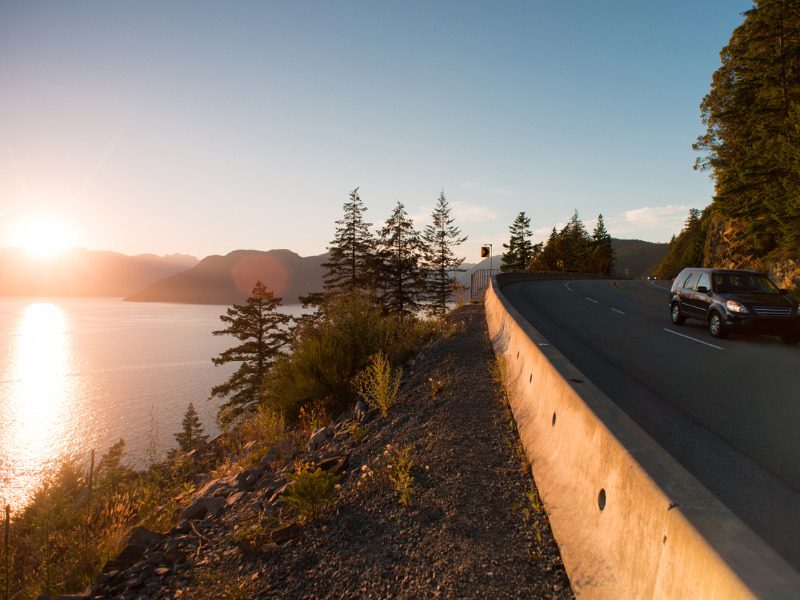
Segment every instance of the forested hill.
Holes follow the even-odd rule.
[[[667,252],[667,243],[656,243],[633,239],[612,239],[612,247],[614,251],[615,260],[613,272],[617,277],[628,277],[634,279],[645,277],[653,273],[658,264],[662,261]]]
[[[286,304],[298,302],[298,296],[321,291],[324,271],[322,264],[329,255],[302,257],[289,250],[256,251],[252,250],[238,250],[223,256],[216,255],[207,257],[191,269],[156,282],[137,292],[129,295],[125,300],[136,301],[153,301],[200,304],[225,304],[242,303],[250,294],[255,284],[259,280]]]
[[[0,296],[125,296],[158,280],[193,267],[198,261],[195,257],[178,254],[159,256],[148,254],[130,256],[114,252],[79,249],[70,250],[57,257],[46,260],[39,259],[18,248],[0,249]]]
[[[714,201],[704,212],[693,216],[702,234],[702,241],[695,234],[679,236],[676,240],[682,247],[674,252],[674,258],[684,255],[699,258],[706,266],[751,268],[769,272],[782,287],[800,288],[800,0],[757,0],[733,33],[728,44],[721,52],[721,66],[713,75],[710,91],[701,104],[702,119],[707,128],[694,147],[700,154],[696,167],[710,173],[715,183]],[[670,264],[669,272],[680,266],[679,261]]]

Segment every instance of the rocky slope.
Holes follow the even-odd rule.
[[[81,597],[104,598],[397,598],[443,597],[479,598],[572,598],[572,592],[527,466],[522,458],[514,423],[498,384],[492,378],[494,360],[487,336],[482,306],[469,306],[455,312],[450,324],[450,334],[431,344],[406,367],[398,403],[384,417],[361,408],[316,431],[306,443],[283,441],[252,462],[255,466],[233,475],[203,482],[173,529],[163,534],[137,528],[119,558],[109,562],[91,590]],[[290,472],[300,459],[340,476],[335,504],[315,520],[301,524],[286,501]],[[400,503],[399,487],[391,482],[399,451],[409,452],[412,493],[408,507]]]

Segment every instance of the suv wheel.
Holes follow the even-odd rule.
[[[709,330],[712,336],[716,338],[724,338],[727,334],[725,326],[720,313],[713,310],[709,316],[708,322]]]
[[[673,324],[678,325],[683,325],[686,319],[683,315],[681,311],[680,306],[678,302],[673,302],[671,306],[671,319]]]
[[[796,345],[800,340],[800,334],[794,333],[786,333],[781,335],[781,338],[784,343],[791,345]]]

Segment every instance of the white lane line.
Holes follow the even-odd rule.
[[[673,330],[667,329],[669,328],[664,328],[664,331],[681,337],[687,339],[691,340],[704,345],[715,349],[724,351],[724,348],[704,341],[690,336],[679,333]]]
[[[622,311],[612,307],[610,310],[617,313],[623,315],[625,315],[628,314]]]
[[[575,291],[570,287],[569,283],[565,283],[564,285],[567,290],[572,293],[573,292]]]
[[[600,302],[594,299],[589,297],[585,297],[585,299],[593,303],[598,304]]]

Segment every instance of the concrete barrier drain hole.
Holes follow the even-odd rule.
[[[529,383],[532,383],[532,374],[531,372],[529,379]]]
[[[552,426],[554,427],[556,423],[556,413],[554,412],[552,416]]]
[[[606,503],[606,493],[605,491],[602,487],[598,495],[598,504],[600,511],[603,511],[605,507]]]

